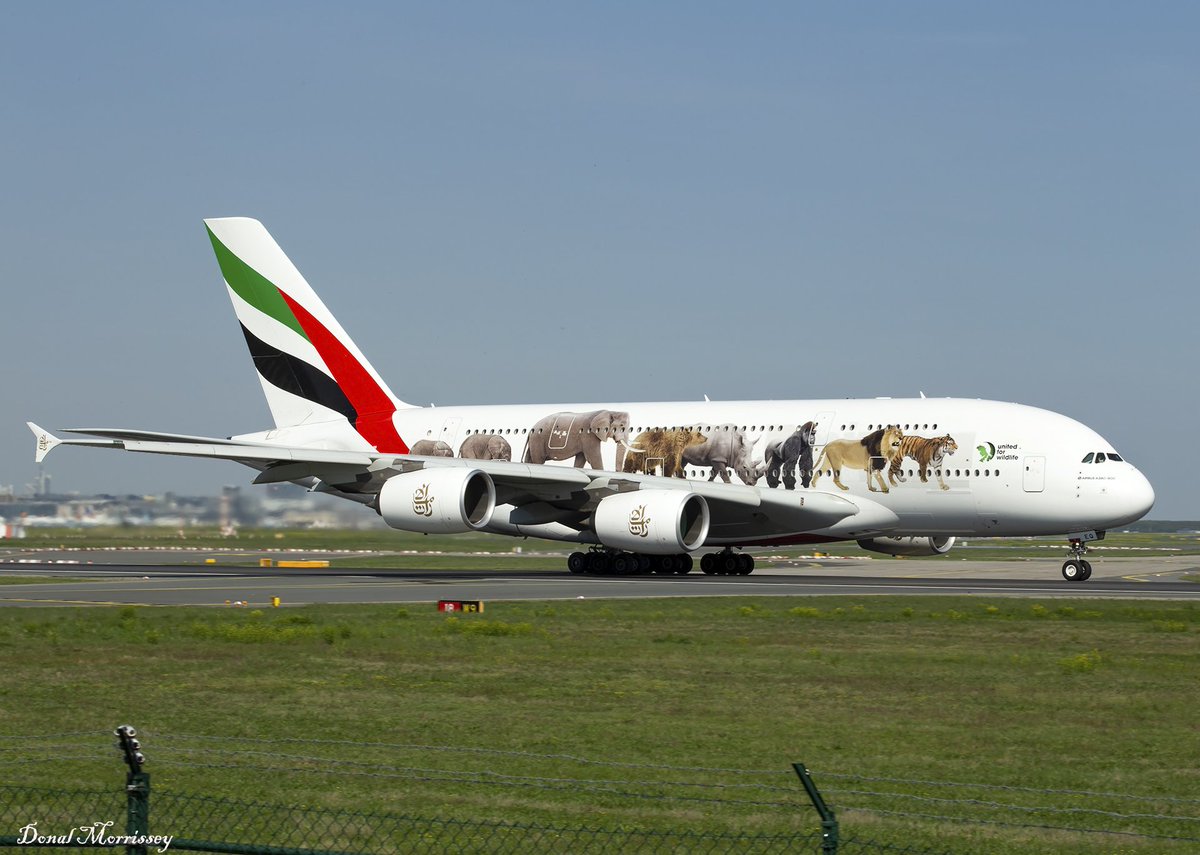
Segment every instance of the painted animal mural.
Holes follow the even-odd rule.
[[[873,432],[859,440],[848,439],[831,441],[825,445],[817,462],[811,485],[816,486],[826,463],[831,470],[834,483],[843,490],[850,489],[840,481],[841,469],[860,469],[866,472],[868,491],[876,492],[872,478],[878,482],[880,491],[887,493],[889,489],[883,478],[882,471],[895,457],[904,438],[903,432],[898,426],[890,425]]]
[[[511,461],[512,457],[512,452],[510,444],[504,437],[497,434],[473,434],[465,439],[460,447],[459,457],[466,459],[494,460]]]
[[[809,488],[812,479],[813,463],[813,449],[815,442],[817,423],[810,421],[802,425],[790,436],[778,442],[768,444],[764,453],[765,472],[768,486],[773,489],[779,485],[781,477],[786,490],[795,490],[798,467],[802,487]]]
[[[704,429],[704,442],[687,446],[683,451],[682,462],[688,466],[711,467],[709,480],[713,481],[719,475],[725,483],[731,483],[729,472],[730,467],[746,485],[754,485],[761,476],[763,470],[752,461],[752,451],[755,440],[748,438],[744,432],[731,425],[724,425]]]
[[[453,449],[446,443],[440,440],[434,440],[424,439],[416,442],[410,449],[409,453],[415,455],[439,457],[454,457]]]
[[[952,436],[948,435],[930,438],[910,435],[903,438],[894,457],[892,457],[888,475],[890,483],[894,485],[899,481],[904,483],[907,479],[903,475],[902,462],[905,457],[910,457],[918,463],[920,481],[927,484],[929,468],[934,469],[941,490],[950,490],[943,479],[942,465],[947,454],[953,455],[958,447]]]
[[[655,474],[661,465],[661,474],[665,477],[685,478],[686,474],[682,458],[684,450],[689,446],[705,442],[705,436],[695,430],[685,429],[665,430],[655,429],[640,432],[635,439],[630,452],[625,456],[622,471],[629,473]]]
[[[600,410],[583,413],[561,412],[548,415],[537,422],[530,431],[523,462],[538,464],[574,458],[574,467],[581,468],[604,469],[601,454],[601,446],[605,441],[617,442],[615,470],[622,471],[627,451],[639,450],[629,446],[629,412]]]

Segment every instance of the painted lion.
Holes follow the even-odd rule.
[[[889,489],[882,476],[882,471],[896,455],[904,438],[903,432],[897,425],[889,425],[873,432],[859,440],[835,440],[826,444],[815,466],[811,485],[815,488],[826,464],[831,471],[834,483],[843,490],[849,490],[840,480],[841,469],[858,469],[866,472],[868,490],[874,492],[873,477],[879,485],[880,491],[887,493]]]

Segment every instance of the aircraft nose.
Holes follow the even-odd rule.
[[[1155,495],[1153,487],[1140,470],[1134,468],[1130,474],[1129,482],[1122,491],[1123,502],[1132,520],[1136,520],[1145,516],[1153,506],[1155,501]]]

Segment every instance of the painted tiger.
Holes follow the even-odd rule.
[[[931,467],[935,470],[938,482],[942,490],[949,489],[942,477],[942,466],[944,458],[947,454],[954,454],[957,450],[957,444],[950,435],[928,438],[919,436],[907,435],[902,438],[899,448],[891,459],[888,475],[890,484],[907,481],[903,474],[902,463],[905,457],[910,457],[918,462],[920,481],[928,482],[928,472]]]

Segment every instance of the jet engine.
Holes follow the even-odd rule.
[[[636,553],[662,555],[694,552],[703,545],[708,533],[710,518],[708,504],[702,496],[682,490],[641,490],[604,497],[594,512],[594,527],[597,537],[604,546]]]
[[[919,556],[942,555],[949,552],[955,541],[953,536],[941,537],[880,537],[858,540],[858,545],[865,550],[897,556]]]
[[[487,526],[495,509],[496,491],[491,477],[481,470],[445,467],[425,469],[393,476],[384,483],[378,495],[377,510],[391,528],[422,533],[449,534],[480,530]]]

